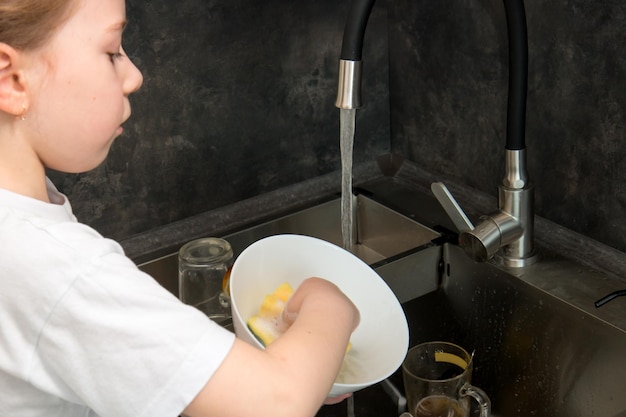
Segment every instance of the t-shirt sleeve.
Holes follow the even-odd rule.
[[[197,310],[182,303],[120,253],[108,253],[81,266],[71,284],[66,288],[48,317],[37,342],[36,353],[29,374],[32,383],[71,402],[84,403],[102,417],[135,417],[176,416],[185,408],[203,387],[227,355],[234,341],[234,335],[213,322]]]

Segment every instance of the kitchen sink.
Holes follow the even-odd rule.
[[[357,240],[352,251],[381,275],[396,294],[400,294],[400,301],[405,301],[435,290],[438,285],[438,270],[441,248],[432,241],[440,237],[439,233],[362,194],[357,194],[355,198],[355,227]],[[329,201],[259,224],[222,236],[231,244],[235,257],[253,242],[268,236],[278,234],[300,234],[316,237],[342,246],[341,223],[341,200],[336,198]],[[159,283],[174,294],[178,295],[178,266],[177,253],[173,253],[139,265],[141,269],[153,276]]]
[[[405,304],[413,344],[430,340],[447,340],[462,345],[469,351],[475,351],[474,383],[490,394],[494,415],[506,417],[528,416],[609,417],[626,417],[626,332],[528,283],[489,264],[480,264],[469,260],[457,246],[447,244],[444,249],[445,272],[439,290]],[[559,261],[546,254],[545,265],[560,265]],[[571,277],[580,274],[580,270],[571,270]]]
[[[521,269],[505,269],[492,262],[476,263],[468,258],[445,231],[426,221],[419,222],[393,204],[382,203],[365,195],[357,195],[356,211],[358,243],[354,252],[374,268],[386,281],[402,303],[409,325],[411,346],[426,341],[442,340],[458,343],[475,356],[473,382],[490,396],[493,415],[497,417],[559,416],[576,417],[626,417],[626,309],[615,305],[597,310],[592,303],[605,289],[617,284],[606,281],[602,275],[540,247],[542,258],[536,265]],[[341,245],[340,199],[333,200],[225,235],[233,247],[235,256],[253,242],[267,236],[282,233],[306,234]],[[399,370],[387,380],[354,394],[355,416],[360,417],[397,417],[402,410],[402,378]],[[177,294],[177,255],[173,254],[139,265],[172,293]],[[346,417],[346,401],[340,404],[321,407],[318,417]],[[625,298],[611,303],[626,302]]]

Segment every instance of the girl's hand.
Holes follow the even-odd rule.
[[[284,331],[291,326],[298,316],[302,301],[310,292],[320,292],[324,291],[328,293],[328,300],[333,296],[340,298],[345,305],[352,311],[354,317],[352,330],[356,329],[360,321],[360,316],[357,308],[339,289],[335,284],[318,277],[312,277],[305,280],[296,290],[285,306],[281,315],[279,327]]]

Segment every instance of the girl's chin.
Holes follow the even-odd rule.
[[[53,170],[70,174],[75,174],[88,172],[97,168],[107,159],[111,148],[116,139],[120,136],[123,131],[123,127],[119,127],[111,137],[97,149],[92,149],[90,154],[82,158],[54,164],[50,163],[46,163],[46,168],[53,169]]]

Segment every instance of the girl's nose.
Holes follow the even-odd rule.
[[[141,86],[143,82],[143,76],[139,69],[135,66],[133,62],[128,57],[127,62],[126,74],[124,74],[124,78],[123,89],[125,94],[129,95],[137,91]]]

